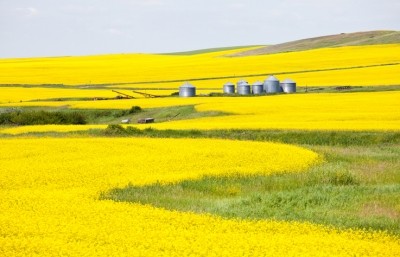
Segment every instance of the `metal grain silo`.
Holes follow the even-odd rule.
[[[281,92],[280,84],[278,79],[275,76],[271,75],[264,81],[264,91],[267,93],[277,93]]]
[[[250,90],[250,86],[247,82],[247,81],[242,80],[237,83],[238,87],[237,85],[237,93],[241,95],[249,95],[251,93]]]
[[[229,82],[225,84],[224,83],[223,89],[223,93],[228,94],[234,94],[235,92],[235,85],[233,83]]]
[[[285,79],[280,85],[283,91],[283,92],[288,93],[295,93],[296,91],[296,82],[290,79]]]
[[[252,93],[255,94],[263,94],[264,90],[264,84],[262,82],[258,81],[254,83],[253,82],[252,89]]]
[[[192,85],[191,84],[186,82],[186,83],[179,87],[179,96],[182,97],[194,97],[196,94],[196,88]]]

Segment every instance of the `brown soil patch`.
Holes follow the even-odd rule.
[[[360,213],[360,216],[367,217],[385,217],[391,219],[399,219],[400,217],[400,212],[394,209],[387,207],[383,206],[381,203],[377,202],[371,202],[364,205]]]

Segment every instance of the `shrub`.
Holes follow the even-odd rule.
[[[112,136],[123,135],[127,134],[127,132],[121,125],[117,124],[111,124],[107,126],[107,127],[104,131],[105,134],[109,136]]]
[[[139,106],[132,106],[128,113],[131,114],[137,113],[141,111],[143,109]]]

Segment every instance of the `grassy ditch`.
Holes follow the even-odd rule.
[[[265,141],[302,145],[318,145],[337,146],[370,146],[382,144],[400,144],[400,132],[358,131],[314,131],[292,130],[242,130],[238,129],[226,130],[159,130],[149,127],[145,129],[139,129],[135,127],[129,126],[125,128],[118,125],[111,125],[103,130],[95,130],[76,132],[74,134],[98,136],[110,135],[132,137],[172,138],[214,138],[238,140]]]
[[[179,183],[166,185],[157,184],[141,187],[130,185],[124,188],[117,188],[102,194],[101,199],[111,199],[115,201],[149,204],[166,209],[202,213],[209,213],[229,218],[260,219],[271,219],[293,221],[307,221],[320,224],[331,225],[342,228],[353,228],[377,230],[384,230],[400,236],[400,144],[392,142],[381,144],[366,143],[362,140],[343,145],[321,144],[310,144],[310,140],[304,139],[300,144],[325,156],[326,162],[312,168],[306,172],[298,174],[289,173],[269,176],[205,177],[199,180],[191,181],[183,181]],[[281,137],[291,138],[285,140],[299,142],[295,134],[289,135],[283,131]],[[330,138],[329,134],[325,134],[319,137],[326,137],[326,142]],[[337,141],[337,137],[331,137],[333,142]],[[376,134],[369,137],[381,137]]]

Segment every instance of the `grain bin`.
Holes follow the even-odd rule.
[[[263,94],[264,90],[264,84],[262,82],[258,81],[257,80],[254,84],[253,82],[252,89],[252,93],[255,94]]]
[[[250,90],[250,86],[247,82],[247,81],[242,80],[237,83],[238,87],[237,85],[237,93],[241,95],[249,95],[251,93]]]
[[[264,91],[267,93],[277,93],[281,92],[281,89],[279,81],[275,76],[271,75],[264,81]]]
[[[235,92],[235,85],[232,83],[230,82],[228,82],[224,84],[223,89],[223,93],[226,94],[234,94]]]
[[[283,92],[288,93],[295,93],[296,91],[296,82],[290,79],[285,79],[280,85],[283,91]]]
[[[182,97],[194,97],[196,94],[196,88],[192,85],[190,83],[186,82],[181,86],[179,88],[179,96]]]

